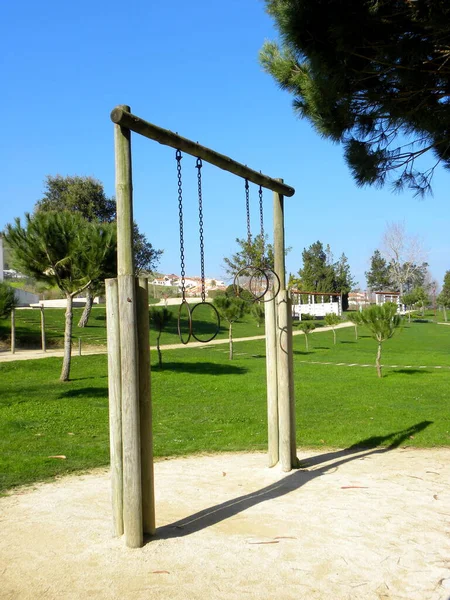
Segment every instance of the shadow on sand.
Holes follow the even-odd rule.
[[[283,496],[301,487],[310,481],[347,462],[376,454],[388,452],[398,447],[411,436],[423,430],[433,423],[432,421],[423,421],[415,425],[403,430],[384,436],[374,436],[361,441],[345,449],[315,456],[300,462],[300,468],[277,482],[251,493],[205,509],[176,522],[157,529],[156,535],[146,540],[165,539],[186,536],[214,525],[244,511],[249,508],[263,502]],[[307,470],[323,463],[330,463],[313,470]]]

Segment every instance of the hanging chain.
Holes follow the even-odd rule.
[[[205,302],[205,277],[204,254],[204,239],[203,218],[202,195],[202,175],[201,177],[202,160],[199,158],[197,158],[196,167],[198,171],[197,175],[198,183],[198,193],[199,215],[199,229],[200,249],[201,271],[201,294],[202,302]]]
[[[264,230],[263,207],[263,195],[262,186],[260,186],[259,189],[259,199],[260,221],[260,231],[261,237],[262,257],[262,261],[264,261],[265,255],[265,234]]]
[[[245,179],[245,189],[246,205],[247,227],[247,234],[248,244],[250,245],[252,240],[251,235],[250,213],[249,194],[249,184],[248,179]]]
[[[181,165],[182,155],[180,150],[177,150],[176,153],[177,167],[178,189],[178,196],[179,218],[180,242],[180,254],[181,276],[182,299],[185,300],[185,272],[184,249],[184,242],[183,219],[183,199],[182,186]]]

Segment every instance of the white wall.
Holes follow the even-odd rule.
[[[31,304],[39,302],[39,295],[35,294],[19,289],[14,289],[15,295],[19,306],[28,306]]]

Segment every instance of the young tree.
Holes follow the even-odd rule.
[[[241,248],[229,258],[225,257],[224,260],[226,273],[230,276],[233,276],[249,264],[255,267],[262,268],[266,267],[270,269],[274,269],[274,261],[273,246],[267,243],[268,235],[263,239],[260,233],[249,240],[236,238],[236,242]]]
[[[444,278],[443,286],[441,291],[436,300],[437,300],[438,305],[442,306],[444,313],[444,319],[447,323],[447,308],[450,308],[450,271],[446,271]]]
[[[173,314],[165,307],[161,309],[151,308],[149,312],[149,319],[157,331],[157,348],[158,356],[159,366],[161,369],[163,365],[162,360],[162,355],[160,347],[160,341],[161,335],[166,326],[173,320]]]
[[[428,266],[425,261],[426,253],[418,237],[407,235],[406,228],[404,221],[388,223],[383,238],[383,245],[382,249],[383,255],[389,264],[389,276],[394,287],[400,292],[401,297],[408,287],[419,285],[421,280],[425,275]]]
[[[321,135],[344,145],[345,158],[358,185],[383,185],[391,175],[397,175],[393,185],[400,190],[406,185],[420,195],[430,189],[430,183],[436,164],[450,165],[450,151],[447,132],[450,128],[448,101],[450,94],[450,68],[448,38],[450,31],[450,4],[441,0],[398,1],[394,0],[355,0],[344,2],[337,0],[266,0],[267,12],[273,17],[282,39],[281,47],[271,41],[265,44],[261,53],[262,66],[280,85],[294,96],[294,109],[300,117],[307,118]],[[416,169],[416,160],[430,150],[434,158],[431,168]]]
[[[17,301],[15,296],[14,289],[2,282],[0,282],[0,319],[5,318],[10,315],[12,309],[16,307]]]
[[[255,320],[258,328],[264,323],[265,317],[265,313],[264,304],[260,302],[254,302],[252,305],[251,309],[251,313]]]
[[[334,313],[328,313],[324,318],[326,325],[332,328],[334,341],[334,345],[336,345],[336,333],[335,329],[337,324],[338,325],[341,321],[341,320],[340,316]]]
[[[416,301],[421,307],[421,313],[423,317],[425,313],[425,305],[429,303],[429,297],[426,291],[423,286],[418,286],[414,291],[416,297]]]
[[[239,298],[235,297],[219,296],[214,298],[213,302],[219,313],[221,318],[224,318],[229,324],[229,359],[233,359],[233,344],[232,329],[233,323],[242,318],[245,311],[245,302]]]
[[[313,332],[312,331],[316,329],[316,325],[313,322],[309,321],[302,321],[301,323],[300,321],[298,328],[304,333],[306,350],[308,353],[309,349],[309,334]]]
[[[408,314],[408,322],[411,322],[411,313],[413,309],[413,308],[418,301],[417,296],[414,290],[412,291],[404,294],[401,299],[402,303],[407,307],[409,307]]]
[[[21,224],[20,219],[15,219],[15,225],[7,225],[5,235],[7,242],[13,253],[13,263],[20,271],[33,277],[37,280],[56,285],[66,295],[67,305],[65,319],[64,346],[64,359],[60,379],[65,382],[69,379],[71,358],[71,341],[73,314],[73,298],[84,290],[95,280],[99,278],[100,269],[115,243],[115,228],[113,224],[103,224],[100,228],[89,222],[79,214],[66,211],[59,212],[38,212],[32,218],[29,214],[25,214],[25,228]]]
[[[377,291],[390,290],[391,284],[389,266],[385,258],[383,258],[379,250],[376,249],[370,260],[370,267],[369,271],[365,273],[368,288],[373,292]]]
[[[389,302],[382,305],[375,305],[365,308],[361,313],[361,318],[363,323],[369,330],[372,336],[378,343],[378,347],[376,360],[377,377],[382,378],[381,361],[381,354],[383,342],[392,337],[400,325],[401,321],[400,317],[397,313],[397,305]]]
[[[82,327],[87,326],[91,312],[95,297],[96,296],[104,293],[105,283],[105,278],[112,278],[117,276],[117,231],[115,222],[106,224],[107,223],[92,222],[92,234],[89,243],[89,247],[85,250],[93,256],[101,257],[101,264],[97,265],[97,277],[92,278],[90,285],[86,289],[86,301],[84,309],[77,326]],[[109,243],[107,247],[103,249],[104,241],[104,236],[102,232],[109,233],[110,237]],[[97,243],[100,247],[94,247]]]
[[[360,312],[354,312],[350,313],[346,313],[348,314],[346,315],[348,320],[353,323],[355,330],[355,340],[358,340],[358,326],[362,325],[362,321],[361,314]]]

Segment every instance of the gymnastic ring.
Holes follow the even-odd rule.
[[[192,335],[192,312],[187,302],[184,298],[179,307],[178,316],[177,327],[178,331],[178,335],[182,344],[187,345]],[[187,310],[188,320],[188,335],[187,339],[184,338],[181,329],[181,316],[182,310],[185,305]]]
[[[263,269],[250,265],[248,265],[243,268],[239,270],[234,279],[234,285],[236,296],[238,296],[245,301],[249,300],[248,298],[242,298],[242,291],[247,291],[251,294],[252,298],[250,301],[254,302],[258,300],[264,296],[267,292],[269,288],[269,280],[266,274]],[[256,294],[252,292],[251,287],[251,282],[256,276],[255,272],[259,272],[266,280],[266,285],[265,289],[262,294]],[[249,270],[253,270],[254,274],[249,277],[250,281],[250,289],[248,290],[239,285],[239,277],[246,275],[248,276]]]
[[[272,269],[266,267],[263,269],[268,279],[269,286],[267,291],[272,291],[272,298],[261,298],[260,301],[265,302],[271,301],[273,299],[277,296],[280,290],[281,286],[280,279],[276,272]],[[272,289],[271,286],[271,282],[273,282]]]
[[[192,308],[191,313],[192,331],[192,335],[196,341],[203,343],[208,343],[215,339],[218,334],[220,330],[220,316],[216,307],[212,303],[208,302],[202,302],[197,304]],[[193,315],[197,307],[204,305],[203,306],[207,305],[210,306],[215,314],[216,320],[216,329],[212,336],[207,339],[200,339],[194,331]]]

